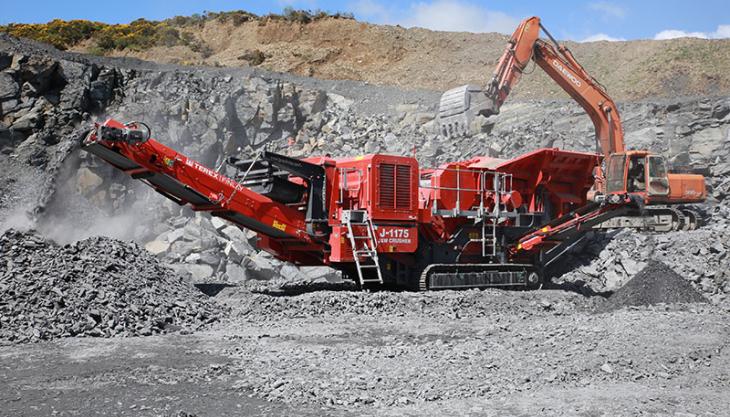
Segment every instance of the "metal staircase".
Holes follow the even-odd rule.
[[[349,239],[353,253],[360,285],[367,283],[383,283],[383,279],[379,264],[377,252],[377,242],[374,227],[365,210],[347,210],[343,211],[342,220],[347,226]],[[365,270],[375,269],[377,278],[373,278],[371,274],[366,274]],[[357,230],[360,234],[355,234]]]

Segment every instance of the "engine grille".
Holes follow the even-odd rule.
[[[378,202],[381,209],[402,210],[409,210],[411,207],[411,167],[408,165],[392,164],[381,164],[379,168],[379,198]]]

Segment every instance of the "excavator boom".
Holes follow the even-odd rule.
[[[530,62],[534,55],[534,46],[539,37],[540,25],[538,17],[532,17],[522,21],[513,34],[507,46],[496,67],[492,78],[487,86],[485,93],[492,106],[481,113],[486,116],[498,114],[501,107],[506,100],[513,86],[517,84],[523,72]]]
[[[444,101],[465,103],[461,108],[461,114],[457,114],[452,104],[448,112],[440,111],[440,117],[444,132],[454,131],[454,123],[467,129],[472,119],[479,114],[487,117],[497,114],[532,59],[567,93],[582,106],[591,119],[595,127],[598,152],[607,157],[613,153],[624,151],[623,129],[616,106],[603,87],[585,71],[566,47],[558,44],[541,24],[539,17],[531,17],[522,21],[515,31],[498,63],[491,79],[483,93],[485,99],[480,100],[472,98],[477,94],[477,88],[458,87],[445,93],[440,110],[444,108]],[[539,38],[541,28],[552,42],[547,42]],[[472,97],[458,100],[458,95],[462,92],[469,93]]]

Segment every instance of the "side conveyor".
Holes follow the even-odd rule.
[[[173,150],[150,138],[139,139],[139,131],[110,119],[102,125],[98,125],[84,140],[83,149],[101,158],[132,177],[141,180],[166,197],[181,205],[189,204],[194,211],[208,211],[213,215],[226,219],[238,225],[268,236],[275,239],[285,240],[298,240],[305,244],[314,243],[307,231],[304,213],[257,193],[229,178]]]

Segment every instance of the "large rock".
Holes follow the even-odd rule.
[[[96,80],[91,82],[89,88],[89,97],[97,103],[97,105],[102,106],[107,103],[113,94],[113,90],[116,85],[116,75],[114,70],[110,68],[103,68],[100,72]]]
[[[239,228],[235,226],[230,225],[230,226],[225,227],[220,231],[226,238],[232,241],[241,242],[246,242],[246,234]]]
[[[284,279],[288,281],[297,281],[306,280],[307,277],[303,274],[301,272],[298,268],[291,264],[285,263],[279,271],[279,275]]]
[[[206,233],[202,227],[194,222],[188,221],[185,225],[183,229],[183,234],[182,239],[191,242],[200,241]]]
[[[320,267],[300,267],[299,270],[306,278],[307,280],[315,282],[341,282],[342,280],[341,274],[337,271],[329,267],[322,266]]]
[[[20,90],[18,84],[11,74],[7,73],[0,73],[0,100],[5,100],[18,97]]]
[[[212,276],[214,271],[212,267],[208,265],[202,264],[182,264],[181,267],[189,273],[193,282],[204,282],[209,280]]]
[[[226,266],[225,273],[228,281],[235,283],[241,283],[247,281],[248,277],[246,270],[242,267],[236,264],[229,262]]]
[[[219,251],[205,251],[200,253],[199,252],[199,257],[198,262],[201,263],[211,265],[213,268],[220,264],[221,258]]]
[[[103,183],[103,179],[98,175],[92,171],[88,168],[84,167],[79,169],[76,178],[76,191],[83,195],[88,195]]]
[[[43,116],[41,110],[35,109],[28,112],[13,122],[11,126],[14,130],[25,132],[31,131],[40,128],[42,124]]]
[[[230,262],[238,264],[242,262],[245,257],[254,251],[247,245],[245,241],[229,241],[226,245],[223,252]]]
[[[299,99],[300,103],[299,107],[301,111],[305,114],[309,115],[313,115],[318,113],[322,111],[326,108],[327,100],[327,94],[320,90],[314,90],[316,91],[309,90],[302,94]]]
[[[728,134],[728,127],[723,128],[715,128],[705,129],[695,134],[690,147],[691,156],[697,160],[712,160],[718,155],[718,151],[722,149],[724,140]]]
[[[178,240],[170,245],[170,254],[176,258],[180,259],[184,259],[188,255],[194,252],[200,251],[201,247],[199,244],[182,240]]]
[[[170,247],[170,243],[159,240],[154,240],[145,244],[145,249],[154,255],[161,255],[167,252]]]
[[[643,269],[647,264],[643,262],[638,262],[628,257],[621,258],[621,263],[624,269],[629,276],[633,276]]]
[[[211,218],[211,222],[212,226],[217,230],[220,231],[226,228],[226,227],[230,226],[230,223],[218,217],[213,217]]]
[[[170,231],[166,234],[166,239],[169,243],[173,243],[183,238],[185,232],[183,228],[177,228]]]
[[[244,260],[243,265],[246,269],[250,278],[260,280],[270,280],[278,276],[278,268],[260,252],[255,255]]]
[[[619,288],[624,281],[624,277],[613,270],[608,270],[604,275],[605,285],[605,289],[609,291],[615,290]]]
[[[0,52],[0,71],[4,70],[9,67],[12,63],[13,58],[12,55],[6,52]]]
[[[37,92],[42,93],[46,91],[54,80],[54,74],[58,66],[58,62],[49,57],[34,55],[31,56],[19,57],[13,63],[11,68],[15,69],[21,80],[31,83]]]

